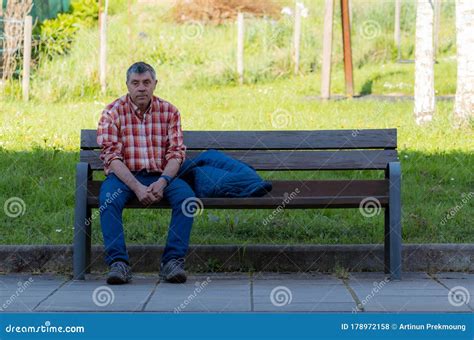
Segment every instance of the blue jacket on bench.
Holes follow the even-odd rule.
[[[212,197],[257,197],[262,196],[271,191],[272,187],[271,183],[263,180],[252,167],[221,152],[213,149],[209,149],[193,159],[188,159],[183,163],[177,176],[188,182],[193,189],[197,197],[205,198]]]

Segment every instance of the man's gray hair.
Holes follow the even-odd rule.
[[[156,73],[153,67],[150,65],[144,62],[136,62],[128,68],[126,76],[126,80],[127,84],[130,78],[133,73],[139,74],[143,74],[144,73],[149,72],[152,77],[153,80],[156,80]]]

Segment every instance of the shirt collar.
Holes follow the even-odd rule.
[[[135,113],[141,120],[151,109],[152,103],[155,97],[153,95],[150,101],[150,103],[146,110],[143,112],[141,112],[137,105],[134,103],[129,94],[127,94],[127,99],[132,109],[133,113]]]

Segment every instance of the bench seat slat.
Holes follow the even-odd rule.
[[[362,130],[329,130],[307,131],[184,131],[184,140],[188,150],[200,150],[212,148],[222,150],[291,150],[295,149],[302,150],[345,149],[395,149],[397,146],[397,129],[364,129]],[[96,130],[82,130],[81,137],[81,149],[97,149],[98,147],[96,140]]]
[[[365,170],[370,170],[385,169],[389,162],[398,160],[397,150],[337,150],[335,151],[228,151],[224,152],[228,155],[249,164],[257,170]],[[103,170],[103,164],[99,157],[99,150],[82,150],[80,154],[80,161],[89,163],[93,170]],[[196,157],[201,151],[191,151],[186,153],[189,159]]]
[[[205,198],[201,199],[205,208],[222,209],[228,208],[253,209],[270,209],[275,208],[282,204],[286,198],[285,208],[295,209],[302,208],[358,208],[361,202],[368,197],[372,197],[376,199],[380,202],[381,207],[387,206],[388,202],[388,184],[387,180],[313,180],[311,181],[272,181],[273,186],[273,190],[263,197],[251,198]],[[88,205],[92,207],[98,207],[99,204],[98,197],[101,181],[90,181],[88,185]],[[132,199],[125,207],[145,208],[137,199]],[[152,205],[153,208],[170,208],[166,202],[162,202]]]

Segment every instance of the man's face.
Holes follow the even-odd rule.
[[[134,103],[142,109],[148,105],[151,99],[157,83],[157,80],[153,80],[153,79],[149,71],[141,74],[135,73],[131,74],[127,84],[128,91]]]

